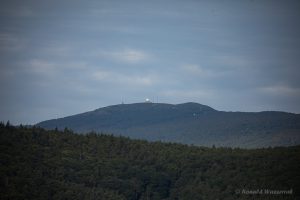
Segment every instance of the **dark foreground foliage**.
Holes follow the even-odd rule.
[[[300,147],[274,148],[251,150],[224,148],[206,148],[175,144],[156,142],[149,142],[108,135],[91,133],[87,135],[77,135],[66,129],[64,132],[54,131],[46,131],[42,129],[6,126],[0,124],[0,191],[1,199],[101,199],[105,200],[138,199],[184,199],[188,200],[245,199],[300,199]],[[292,190],[292,194],[244,194],[248,191],[257,191],[258,189],[279,190]]]

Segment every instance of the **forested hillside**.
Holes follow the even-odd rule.
[[[1,178],[0,187],[1,199],[94,199],[117,200],[125,199],[134,200],[162,199],[199,200],[213,200],[220,199],[224,200],[245,199],[300,199],[300,146],[248,150],[227,148],[209,148],[157,142],[148,142],[140,140],[133,140],[123,137],[116,137],[109,135],[90,133],[86,135],[80,135],[66,129],[62,131],[53,130],[49,131],[34,127],[30,128],[9,126],[0,124],[0,174]],[[293,194],[246,194],[245,191],[255,191],[259,189],[264,189],[277,191],[288,190]]]
[[[46,129],[56,129],[62,130],[66,127],[80,133],[86,133],[92,131],[111,133],[115,135],[120,135],[136,139],[144,139],[150,141],[160,141],[173,142],[203,146],[216,146],[253,148],[275,146],[291,146],[300,145],[300,115],[291,113],[279,112],[259,112],[255,113],[245,112],[228,112],[218,111],[208,106],[195,103],[174,104],[152,103],[137,103],[133,104],[125,104],[115,105],[97,109],[93,111],[57,119],[49,120],[39,123],[36,125]]]

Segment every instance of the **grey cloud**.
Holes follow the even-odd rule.
[[[229,1],[225,2],[215,1],[168,1],[110,1],[106,0],[85,2],[81,0],[51,1],[10,1],[1,1],[0,18],[0,77],[1,89],[0,120],[10,120],[14,123],[35,123],[41,120],[69,115],[124,101],[128,103],[142,101],[146,98],[172,103],[180,103],[186,101],[195,101],[223,110],[257,111],[262,110],[281,110],[300,113],[299,101],[300,75],[299,61],[300,5],[298,1]]]

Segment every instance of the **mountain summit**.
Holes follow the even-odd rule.
[[[192,102],[174,105],[170,104],[144,102],[146,103],[122,104],[100,108],[96,110],[62,118],[49,120],[38,123],[37,126],[49,129],[57,128],[62,130],[66,127],[80,133],[86,133],[90,131],[109,133],[153,141],[161,140],[162,141],[209,146],[214,145],[218,146],[247,147],[290,146],[300,144],[300,115],[290,113],[269,111],[265,112],[250,113],[244,112],[228,112],[218,111],[208,106]]]

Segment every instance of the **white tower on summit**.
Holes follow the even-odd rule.
[[[151,103],[150,99],[146,98],[145,102],[147,103]]]

